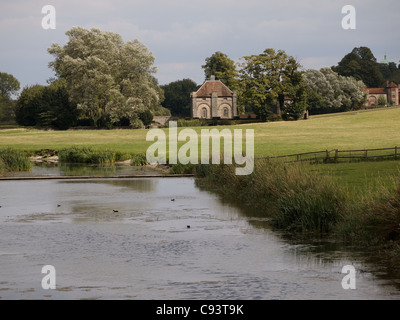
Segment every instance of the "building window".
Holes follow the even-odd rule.
[[[207,118],[207,110],[208,109],[204,108],[202,110],[202,118],[205,119]]]
[[[223,117],[227,118],[229,114],[228,108],[224,108],[223,111]]]

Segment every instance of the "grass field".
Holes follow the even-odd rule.
[[[307,120],[292,122],[274,122],[245,125],[218,127],[218,129],[254,129],[255,137],[255,156],[268,156],[336,149],[364,149],[400,146],[400,107],[387,108],[345,113],[314,116]],[[100,149],[108,149],[125,153],[140,153],[145,152],[147,148],[153,142],[146,142],[146,134],[148,130],[143,129],[135,130],[80,130],[58,131],[44,131],[32,129],[17,128],[0,130],[0,148],[11,147],[21,150],[30,150],[51,149],[58,150],[73,146],[93,146]],[[201,127],[195,127],[196,132],[200,132]]]
[[[393,107],[370,110],[314,116],[307,120],[292,122],[274,122],[235,126],[217,127],[220,131],[224,128],[232,129],[254,129],[255,137],[255,157],[269,156],[337,149],[343,150],[350,149],[367,149],[400,146],[400,107]],[[149,130],[88,130],[46,131],[33,129],[19,128],[10,129],[6,128],[0,130],[0,149],[11,147],[15,149],[26,151],[36,151],[42,149],[60,150],[72,146],[88,146],[103,150],[112,150],[117,152],[135,154],[144,153],[153,142],[146,142],[146,135]],[[388,183],[399,175],[400,161],[374,161],[370,162],[332,164],[316,166],[327,174],[337,176],[352,187],[358,188],[367,184],[374,184],[378,179]],[[195,131],[199,132],[203,127],[195,127]]]

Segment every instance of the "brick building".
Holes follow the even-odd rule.
[[[387,81],[387,84],[385,88],[368,88],[364,89],[364,91],[367,95],[367,101],[365,104],[366,106],[377,105],[379,97],[384,97],[389,105],[391,101],[395,105],[399,105],[399,86],[392,82]]]
[[[219,118],[224,119],[232,119],[238,116],[237,103],[237,98],[235,93],[219,80],[215,80],[213,75],[210,80],[205,81],[198,91],[191,93],[191,114],[192,118],[207,119]]]

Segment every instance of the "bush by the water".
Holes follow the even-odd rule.
[[[132,157],[131,164],[133,166],[144,166],[148,164],[148,162],[145,154],[137,154]]]
[[[179,163],[177,164],[175,164],[171,167],[169,172],[172,174],[193,174],[195,171],[195,166],[191,164],[184,165]]]
[[[85,147],[81,148],[77,147],[73,147],[69,148],[60,150],[59,155],[59,162],[72,163],[97,164],[105,164],[114,163],[116,160],[116,153],[108,150],[104,150],[100,151],[89,147]]]
[[[21,151],[8,148],[9,149],[0,150],[0,172],[11,171],[27,171],[31,170],[33,166],[26,155]]]

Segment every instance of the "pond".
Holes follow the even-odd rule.
[[[215,195],[196,187],[194,178],[151,178],[24,181],[0,181],[0,299],[233,299],[400,299],[400,291],[396,286],[398,279],[388,276],[374,265],[366,262],[362,253],[329,243],[305,243],[285,240],[281,234],[266,227],[264,220],[248,214],[229,204],[223,202]],[[355,266],[356,274],[356,290],[345,290],[342,286],[342,268],[347,265]],[[42,286],[42,266],[54,265],[56,289],[45,290]]]

